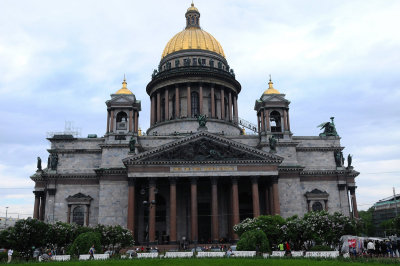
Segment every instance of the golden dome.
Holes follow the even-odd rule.
[[[271,77],[269,81],[268,85],[269,83],[269,88],[266,90],[265,90],[263,94],[280,94],[280,92],[273,87],[273,82],[271,81]]]
[[[163,52],[162,57],[163,58],[169,54],[182,50],[193,49],[207,50],[208,51],[214,52],[224,57],[225,55],[221,45],[212,35],[205,31],[199,28],[193,27],[189,27],[175,35],[167,44]]]
[[[224,57],[225,55],[221,45],[212,35],[205,31],[200,28],[200,14],[197,8],[196,8],[192,2],[185,15],[186,19],[186,28],[182,31],[173,36],[167,44],[162,54],[162,58],[172,53],[183,50],[195,49],[204,50],[214,52]]]
[[[127,83],[125,77],[124,78],[124,79],[122,83],[123,84],[122,88],[118,90],[115,94],[133,94],[127,87]]]
[[[191,11],[195,11],[199,12],[197,8],[195,7],[193,2],[192,1],[191,8],[190,6],[187,10],[187,12]]]

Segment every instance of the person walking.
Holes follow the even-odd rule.
[[[13,251],[14,250],[10,249],[8,251],[8,262],[6,263],[10,263],[12,259]]]
[[[279,251],[284,251],[284,247],[283,243],[279,243],[281,244],[278,244],[278,247]]]
[[[89,256],[90,254],[89,260],[92,259],[94,259],[94,255],[95,249],[93,244],[92,246],[89,250]]]
[[[286,241],[285,244],[285,256],[291,256],[291,250],[290,245],[288,241]]]
[[[367,250],[370,257],[372,258],[373,254],[374,256],[375,250],[375,246],[372,240],[369,240],[369,241],[367,245]]]

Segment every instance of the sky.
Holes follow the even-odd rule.
[[[239,116],[256,124],[256,114],[253,109],[254,103],[268,86],[268,78],[271,73],[274,86],[291,101],[290,107],[291,131],[298,136],[317,136],[321,131],[316,127],[333,115],[345,154],[352,154],[354,168],[361,173],[356,179],[358,208],[362,210],[368,209],[375,202],[393,194],[393,186],[400,194],[400,37],[398,33],[400,1],[382,0],[327,1],[313,0],[292,1],[248,0],[196,0],[195,5],[201,13],[200,23],[203,29],[210,33],[221,43],[228,61],[242,87],[238,100]],[[0,7],[0,216],[4,216],[7,208],[8,215],[24,217],[32,216],[34,196],[32,192],[34,184],[29,177],[36,171],[36,160],[38,156],[47,162],[49,143],[46,138],[48,132],[62,132],[66,121],[72,121],[83,137],[93,133],[103,137],[106,127],[106,100],[120,88],[125,73],[128,87],[142,103],[139,125],[143,131],[149,127],[149,98],[145,91],[153,70],[157,68],[163,50],[169,39],[185,27],[185,14],[191,0],[145,1],[129,1],[45,0],[27,1],[1,0]]]

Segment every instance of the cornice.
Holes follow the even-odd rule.
[[[329,151],[341,151],[346,147],[303,147],[300,146],[296,147],[296,151],[320,151],[324,152]]]
[[[304,170],[301,172],[300,173],[301,176],[338,176],[336,175],[344,176],[355,177],[359,175],[359,172],[352,170],[342,169],[344,170],[337,170],[331,169],[333,170]]]
[[[127,175],[127,169],[125,168],[100,168],[95,170],[96,174],[96,176],[113,175]]]
[[[110,143],[106,144],[100,144],[99,146],[102,148],[129,148],[129,143],[124,144],[120,143],[112,144],[113,143]]]
[[[53,154],[54,153],[100,153],[103,151],[100,149],[47,149],[48,152]]]

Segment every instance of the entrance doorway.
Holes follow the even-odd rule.
[[[198,239],[199,243],[209,243],[211,240],[211,215],[210,211],[211,211],[210,203],[198,203]]]

